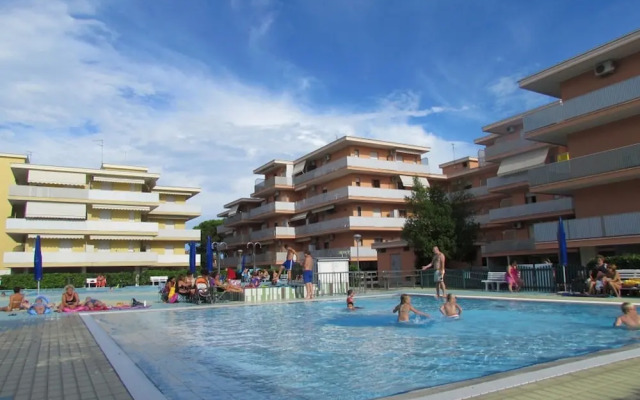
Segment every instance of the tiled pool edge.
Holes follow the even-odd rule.
[[[499,392],[533,383],[603,366],[640,357],[640,344],[627,346],[619,349],[611,349],[575,357],[562,359],[478,378],[424,389],[419,389],[404,393],[379,398],[378,400],[457,400],[472,399],[476,397]]]
[[[117,344],[97,323],[91,315],[81,313],[80,317],[102,351],[105,355],[123,384],[134,400],[168,400],[160,391]]]

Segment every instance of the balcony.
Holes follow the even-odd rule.
[[[249,221],[249,213],[247,212],[238,212],[232,216],[224,218],[224,225],[227,226],[231,226],[239,224],[240,222],[244,222]]]
[[[282,264],[286,259],[287,252],[265,252],[263,253],[258,253],[256,256],[256,265],[274,264],[277,265]],[[227,257],[222,260],[222,266],[227,267],[235,267],[242,262],[242,257],[232,256],[234,257]],[[247,254],[245,257],[245,267],[253,267],[253,259],[251,255]]]
[[[85,203],[97,203],[158,206],[159,204],[159,193],[153,193],[134,192],[120,191],[70,188],[18,185],[14,185],[9,187],[9,200],[52,200]]]
[[[291,202],[283,202],[278,201],[269,203],[253,209],[248,212],[248,219],[255,219],[272,213],[281,212],[295,212],[295,203]]]
[[[567,240],[580,240],[609,238],[623,236],[629,236],[640,235],[640,211],[631,213],[619,214],[577,219],[563,221]],[[536,242],[553,242],[557,241],[557,234],[558,222],[549,222],[547,223],[539,223],[534,225],[534,236]]]
[[[477,215],[473,216],[473,219],[475,223],[482,225],[486,225],[490,222],[490,218],[489,214],[480,214],[482,215]]]
[[[158,266],[189,266],[189,254],[157,254],[157,262]],[[201,257],[198,253],[196,256],[196,266],[200,264],[200,257]]]
[[[493,177],[487,180],[487,185],[488,191],[507,191],[507,192],[511,190],[513,186],[526,185],[528,184],[528,176],[526,171],[510,175]]]
[[[407,219],[403,218],[364,217],[345,217],[343,218],[338,218],[302,226],[296,228],[296,236],[304,236],[315,235],[323,232],[328,233],[337,231],[354,229],[375,230],[381,229],[396,230],[402,230]]]
[[[525,135],[533,140],[565,145],[567,136],[572,133],[626,118],[640,113],[640,75],[636,77],[608,86],[569,100],[555,104],[525,116],[523,120]]]
[[[537,192],[561,194],[571,192],[572,190],[604,184],[640,178],[640,144],[632,145],[579,157],[565,161],[549,164],[529,170],[528,177],[531,186]]]
[[[348,258],[352,260],[370,258],[377,258],[377,251],[368,246],[361,246],[358,248],[354,246],[350,247],[330,249],[321,249],[312,251],[312,256],[315,258],[332,258],[336,257],[344,258]]]
[[[573,214],[573,198],[561,198],[548,201],[525,204],[514,206],[495,209],[490,210],[489,215],[491,222],[515,220],[519,221],[534,218],[538,218],[542,216],[556,216]]]
[[[155,240],[166,240],[189,241],[199,241],[201,238],[201,231],[194,229],[159,229]]]
[[[99,234],[134,235],[147,236],[151,235],[155,236],[159,232],[157,223],[147,222],[128,222],[96,220],[80,221],[44,220],[21,219],[17,218],[10,218],[6,220],[6,232],[12,234],[20,234],[37,233],[44,234],[49,233],[89,234]],[[199,231],[192,231],[197,233],[199,239]]]
[[[229,246],[243,245],[250,241],[250,238],[248,234],[240,234],[238,235],[225,237],[224,242]]]
[[[488,160],[494,160],[500,157],[505,157],[514,153],[522,153],[530,150],[534,147],[540,146],[540,143],[535,142],[519,137],[517,139],[505,140],[498,142],[491,146],[485,148],[485,158]]]
[[[375,188],[352,186],[348,186],[298,201],[295,204],[296,211],[302,211],[323,205],[332,204],[344,199],[353,198],[372,200],[379,199],[386,201],[391,201],[404,202],[406,197],[410,196],[412,192],[408,190]]]
[[[258,183],[254,186],[254,193],[256,193],[267,190],[272,189],[279,187],[292,188],[293,184],[293,177],[286,177],[276,176],[262,181]]]
[[[377,172],[388,172],[397,174],[412,175],[418,174],[423,175],[430,173],[429,166],[421,164],[413,164],[396,161],[391,161],[376,159],[370,159],[355,157],[345,157],[327,164],[298,176],[294,177],[293,181],[295,185],[299,185],[342,169],[362,169],[373,170]]]
[[[99,252],[48,252],[44,251],[42,254],[44,268],[53,267],[76,266],[82,267],[109,266],[148,266],[155,265],[158,259],[158,254],[151,252]],[[3,258],[4,264],[10,267],[33,267],[34,257],[33,252],[5,252]]]
[[[252,232],[250,235],[251,241],[255,242],[256,241],[271,239],[286,238],[291,238],[295,237],[296,232],[294,227],[274,227]]]
[[[149,215],[156,216],[175,216],[196,217],[201,215],[201,207],[199,206],[187,204],[165,203],[162,203],[157,207],[150,211]]]
[[[482,246],[482,253],[486,255],[487,254],[506,253],[521,252],[530,251],[535,249],[535,243],[533,239],[518,239],[516,240],[508,240],[494,241]]]

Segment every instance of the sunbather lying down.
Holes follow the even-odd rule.
[[[50,303],[47,297],[41,295],[36,298],[34,302],[30,307],[28,311],[30,314],[37,315],[41,315],[51,313],[55,307],[55,303]]]
[[[237,293],[243,292],[243,291],[242,287],[234,285],[229,282],[224,282],[226,283],[221,282],[219,278],[219,274],[216,272],[214,272],[212,278],[213,278],[214,284],[216,287],[224,289],[225,291],[234,292],[239,292]]]

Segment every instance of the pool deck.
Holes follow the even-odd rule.
[[[43,317],[34,317],[20,311],[15,317],[0,312],[0,400],[13,399],[71,399],[134,399],[112,365],[113,355],[109,358],[103,353],[104,343],[98,344],[81,316],[72,314],[65,315],[55,314]],[[411,392],[390,397],[399,400],[471,398],[475,400],[513,399],[520,400],[564,399],[640,399],[640,344],[622,349],[602,352],[592,355],[527,368],[465,382]],[[620,304],[623,300],[640,304],[640,298],[591,298],[558,296],[553,294],[493,292],[454,290],[459,298],[512,298],[516,300],[609,303]],[[157,293],[152,291],[137,293],[137,300],[152,302],[154,312],[195,305],[169,305],[158,303]],[[433,295],[434,289],[406,289],[398,290],[368,291],[366,295],[386,295],[403,292],[419,295]],[[130,293],[100,295],[108,302],[126,300]],[[203,307],[221,307],[246,305],[246,303],[232,304]],[[146,398],[134,393],[136,399]],[[567,370],[580,363],[581,367]],[[319,298],[330,300],[336,298]]]

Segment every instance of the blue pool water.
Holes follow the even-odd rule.
[[[434,319],[415,318],[408,324],[397,324],[391,311],[399,300],[395,297],[358,299],[356,304],[365,308],[354,312],[346,311],[344,302],[318,302],[137,313],[94,316],[98,322],[169,399],[223,398],[246,399],[369,399],[483,376],[549,361],[637,343],[640,332],[612,328],[612,322],[619,313],[618,305],[596,305],[459,299],[464,312],[460,320],[447,320],[439,316],[437,301],[430,297],[413,297],[413,306],[431,314]]]

